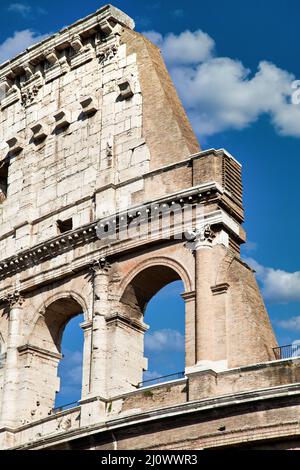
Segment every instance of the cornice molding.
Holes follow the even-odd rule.
[[[169,195],[147,204],[133,207],[128,210],[112,215],[65,233],[22,251],[15,255],[0,261],[0,279],[10,276],[27,269],[31,268],[65,253],[79,246],[94,242],[98,240],[100,245],[97,248],[98,256],[102,257],[111,256],[131,247],[135,247],[139,244],[152,243],[162,240],[168,235],[171,238],[182,232],[182,224],[171,226],[171,229],[166,233],[160,229],[157,232],[153,231],[150,237],[141,237],[138,241],[130,238],[113,240],[109,237],[100,240],[97,235],[98,229],[113,226],[117,234],[121,219],[124,219],[127,226],[140,216],[142,211],[151,217],[152,212],[156,207],[170,204],[170,210],[172,207],[172,203],[180,204],[183,208],[185,204],[195,205],[198,203],[206,203],[211,200],[217,200],[218,196],[220,192],[216,183],[209,184],[201,185],[173,195]],[[203,215],[205,222],[213,226],[223,226],[237,237],[239,236],[239,224],[228,216],[226,212],[221,209]],[[85,266],[90,265],[94,258],[90,260],[85,256]]]
[[[201,185],[173,195],[169,195],[142,206],[135,206],[126,211],[123,211],[117,214],[113,214],[109,216],[60,235],[30,248],[22,251],[15,255],[0,261],[0,278],[4,278],[7,273],[11,274],[27,268],[32,267],[44,261],[55,257],[80,245],[92,242],[97,239],[97,227],[102,225],[117,224],[119,219],[127,217],[128,225],[135,218],[139,217],[141,210],[148,211],[151,216],[151,207],[164,204],[175,202],[183,205],[187,203],[194,203],[206,200],[211,197],[215,197],[220,191],[216,183],[209,184]],[[106,245],[104,239],[102,248],[112,243],[108,239]]]
[[[61,30],[57,33],[30,47],[13,59],[4,63],[0,67],[0,79],[7,76],[11,77],[20,71],[25,69],[25,64],[36,64],[45,59],[49,60],[49,51],[57,50],[61,50],[71,44],[73,38],[77,35],[87,37],[99,31],[101,31],[104,36],[108,36],[112,31],[116,24],[132,29],[134,29],[134,21],[127,15],[120,10],[110,5],[106,5],[90,15]]]

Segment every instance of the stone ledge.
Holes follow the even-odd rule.
[[[98,225],[102,223],[107,224],[117,217],[127,216],[131,218],[128,223],[134,218],[139,216],[139,212],[144,209],[157,205],[170,202],[174,199],[179,200],[180,204],[185,202],[192,203],[188,198],[198,197],[205,197],[206,192],[211,193],[213,190],[218,191],[218,185],[213,182],[205,184],[193,187],[175,194],[167,195],[152,202],[142,206],[138,205],[120,213],[111,215],[99,220],[83,226],[79,228],[62,234],[30,248],[19,252],[18,254],[6,259],[0,260],[0,274],[2,278],[7,274],[18,272],[22,269],[27,269],[32,265],[36,265],[47,259],[52,258],[67,251],[80,244],[88,243],[96,240],[96,230]],[[210,224],[224,223],[230,231],[234,231],[233,221],[226,217],[222,210],[218,210],[204,216]],[[115,253],[117,243],[122,244],[122,240],[116,240],[116,243],[111,242],[108,236],[107,241],[103,240],[102,250],[112,247]],[[174,232],[176,233],[176,226]]]
[[[69,42],[74,35],[90,31],[96,31],[102,25],[106,33],[108,32],[105,21],[116,23],[134,30],[134,21],[127,15],[120,10],[110,5],[105,5],[94,13],[76,22],[72,25],[63,29],[57,33],[45,39],[39,43],[29,47],[15,58],[2,64],[0,67],[0,78],[9,75],[11,68],[20,68],[27,63],[36,62],[47,50],[61,47],[63,45]]]
[[[59,435],[53,435],[34,442],[36,443],[25,443],[20,446],[10,448],[14,450],[25,448],[45,448],[65,442],[103,432],[115,430],[139,424],[145,424],[160,419],[176,418],[177,420],[184,415],[188,416],[193,413],[204,412],[211,410],[252,403],[271,400],[278,398],[296,396],[300,396],[300,383],[296,384],[237,393],[211,399],[198,400],[178,405],[161,408],[124,417],[120,417],[103,422],[103,423],[65,432],[63,436]],[[9,430],[12,434],[18,433],[22,428],[13,430]],[[264,427],[270,427],[275,426],[271,424]],[[38,425],[39,421],[33,424]],[[300,430],[298,425],[299,436]],[[2,429],[0,432],[6,430]]]

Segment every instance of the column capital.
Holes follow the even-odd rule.
[[[11,308],[16,307],[14,306],[21,307],[25,300],[20,291],[17,290],[12,293],[8,294],[3,298],[3,302],[5,302]]]
[[[98,274],[107,274],[111,267],[111,265],[104,256],[101,258],[93,261],[90,267],[90,269],[93,273]]]
[[[203,248],[212,247],[213,241],[216,236],[216,232],[212,229],[210,224],[203,224],[203,225],[195,228],[189,231],[188,236],[189,234],[189,241],[184,245],[193,252],[199,249]]]

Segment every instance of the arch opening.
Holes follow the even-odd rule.
[[[34,369],[43,371],[43,373],[34,378],[38,384],[36,387],[36,400],[48,413],[57,407],[61,407],[79,400],[81,396],[82,384],[82,379],[83,333],[79,325],[83,320],[83,309],[77,300],[70,296],[60,298],[55,300],[45,307],[44,313],[39,317],[31,334],[29,340],[29,349],[33,349],[38,352],[34,357]]]
[[[185,307],[184,302],[180,295],[184,290],[183,281],[177,280],[166,285],[154,295],[146,307],[144,316],[145,322],[149,325],[149,329],[145,334],[145,356],[148,360],[148,370],[143,373],[143,385],[147,385],[175,379],[181,377],[185,368]]]
[[[59,363],[58,368],[58,376],[60,379],[60,388],[55,397],[55,407],[56,409],[66,405],[76,403],[81,398],[82,378],[83,356],[83,343],[84,341],[83,332],[80,325],[83,321],[83,315],[82,313],[70,319],[66,325],[63,332],[61,342],[61,348],[62,358]]]
[[[181,295],[185,290],[183,280],[177,271],[172,267],[158,264],[148,267],[136,274],[127,286],[121,299],[126,315],[146,323],[150,328],[144,334],[142,351],[148,362],[148,368],[140,374],[139,387],[176,379],[181,377],[185,368],[185,305]]]

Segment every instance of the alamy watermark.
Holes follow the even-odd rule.
[[[188,247],[192,249],[196,238],[201,236],[205,239],[209,237],[209,232],[210,228],[204,213],[204,206],[199,202],[184,203],[174,202],[161,204],[155,203],[146,206],[142,206],[135,210],[131,209],[120,212],[113,217],[101,221],[97,224],[96,231],[98,238],[108,243],[130,239],[139,240],[152,239],[156,238],[167,239],[186,240]]]

